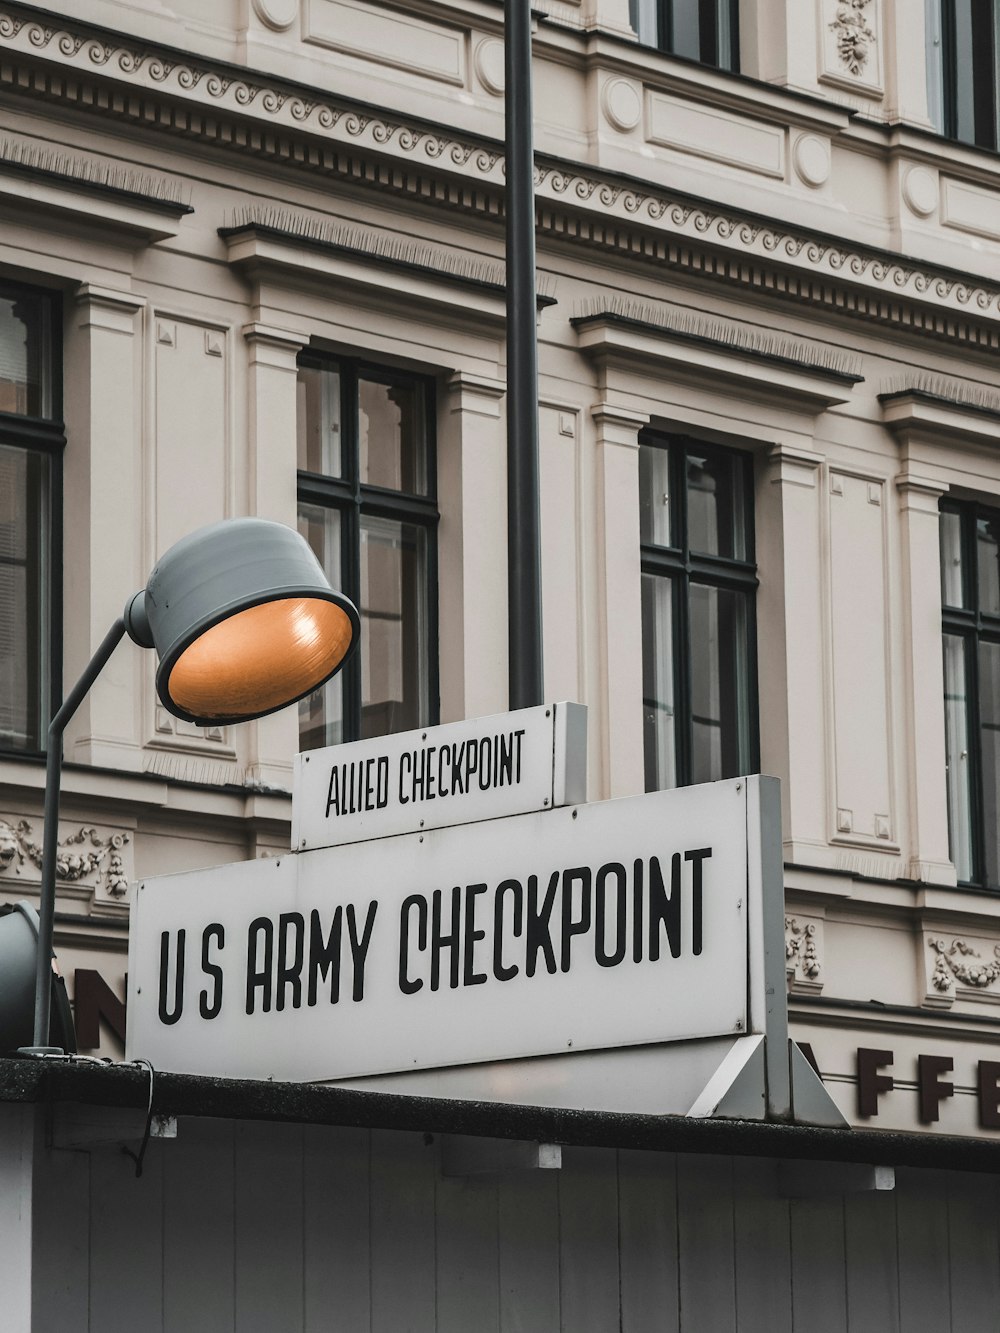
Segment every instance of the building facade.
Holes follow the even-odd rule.
[[[782,779],[790,1028],[855,1126],[1000,1137],[1000,830],[1000,393],[995,368],[1000,336],[998,6],[965,0],[539,0],[534,39],[545,696],[588,705],[590,800],[760,771]],[[37,895],[46,719],[162,551],[197,525],[248,513],[298,526],[363,615],[361,655],[342,680],[302,706],[243,727],[196,729],[159,706],[150,656],[120,647],[67,732],[55,945],[75,1003],[81,1051],[121,1054],[129,895],[140,878],[287,850],[296,749],[505,711],[507,706],[502,8],[493,1],[231,0],[0,7],[0,902]]]

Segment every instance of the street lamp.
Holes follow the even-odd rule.
[[[301,534],[279,523],[248,518],[223,521],[195,531],[171,547],[153,569],[145,588],[131,598],[49,725],[48,736],[33,1046],[21,1049],[25,1055],[61,1054],[61,1049],[49,1047],[52,949],[59,800],[64,730],[125,633],[141,647],[155,648],[159,659],[155,688],[164,706],[174,715],[201,725],[216,725],[257,719],[299,700],[321,686],[345,664],[358,642],[361,621],[351,600],[332,589],[315,555]]]

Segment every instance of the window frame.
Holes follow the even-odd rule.
[[[47,615],[39,617],[37,640],[43,672],[47,674],[47,689],[43,688],[36,747],[22,748],[8,745],[0,732],[0,756],[5,760],[38,760],[46,757],[48,728],[62,701],[63,647],[63,541],[65,424],[63,417],[63,298],[60,290],[0,277],[0,297],[16,299],[20,295],[46,301],[49,309],[49,344],[47,349],[50,375],[51,415],[44,417],[0,411],[0,444],[45,456],[49,461],[47,569]]]
[[[309,347],[299,352],[297,367],[340,372],[341,465],[343,476],[338,477],[297,469],[297,503],[337,510],[341,517],[341,590],[361,609],[359,597],[361,574],[361,516],[388,519],[421,527],[427,532],[427,661],[428,717],[425,726],[437,725],[440,715],[438,601],[438,552],[437,531],[440,520],[437,491],[436,382],[433,376]],[[426,495],[420,495],[360,482],[359,381],[364,377],[385,384],[420,385],[423,389]],[[361,739],[362,711],[362,679],[360,654],[353,654],[341,673],[343,696],[343,744]]]
[[[748,707],[746,773],[758,772],[760,761],[756,602],[759,579],[757,574],[754,515],[754,459],[751,451],[712,443],[686,434],[646,428],[639,435],[639,445],[663,449],[667,454],[671,537],[676,537],[677,545],[665,546],[643,541],[640,534],[640,574],[670,579],[675,624],[672,649],[678,723],[675,761],[678,787],[692,785],[693,728],[690,589],[692,585],[713,587],[748,594],[746,635]],[[692,552],[689,545],[687,483],[687,462],[690,452],[716,457],[739,458],[743,474],[743,530],[746,536],[746,557],[740,558]]]
[[[714,22],[716,27],[714,59],[706,60],[699,50],[698,57],[677,53],[674,48],[674,10],[677,0],[631,0],[630,15],[632,26],[642,44],[655,47],[672,57],[707,67],[735,73],[740,71],[740,41],[739,0],[695,0],[701,11],[705,5],[715,10]],[[723,60],[723,34],[727,25],[729,29],[728,49]],[[699,12],[699,30],[704,23],[704,13]],[[699,47],[705,34],[699,31]],[[726,9],[728,13],[723,23],[723,13]]]
[[[980,73],[988,72],[989,87],[985,90],[975,76],[977,69],[975,65],[962,74],[958,67],[958,29],[956,0],[934,0],[934,8],[928,12],[940,25],[940,85],[936,81],[927,89],[930,102],[940,89],[941,107],[941,130],[945,138],[994,152],[1000,149],[1000,71],[998,57],[1000,50],[1000,4],[993,0],[990,15],[992,56],[981,66]],[[963,137],[960,132],[958,95],[960,87],[967,87],[970,93],[973,121],[973,137]],[[989,141],[979,137],[980,120],[989,118]]]
[[[968,604],[962,608],[947,605],[941,588],[942,636],[942,657],[945,650],[944,635],[959,636],[963,642],[969,767],[970,840],[973,879],[958,880],[959,886],[1000,893],[1000,882],[990,885],[987,876],[985,801],[981,736],[980,666],[979,645],[984,642],[1000,646],[1000,613],[994,615],[981,611],[978,574],[977,526],[981,519],[988,519],[1000,526],[1000,505],[942,499],[939,504],[939,514],[949,513],[957,515],[960,522],[960,549],[962,564],[962,597]],[[949,854],[957,867],[949,826]],[[943,704],[947,705],[947,695],[943,693]]]

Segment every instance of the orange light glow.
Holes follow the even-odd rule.
[[[206,630],[182,653],[171,669],[167,686],[170,698],[191,716],[205,719],[251,717],[279,708],[309,692],[329,676],[341,662],[350,648],[353,630],[349,616],[338,605],[318,598],[300,597],[272,601],[241,611]]]

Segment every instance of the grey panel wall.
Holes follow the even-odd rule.
[[[151,1143],[142,1179],[119,1147],[72,1152],[38,1148],[33,1197],[33,1321],[34,1333],[219,1333],[299,1333],[787,1333],[945,1333],[998,1327],[1000,1304],[997,1179],[956,1173],[899,1171],[896,1192],[786,1199],[778,1194],[776,1162],[565,1148],[562,1169],[470,1178],[442,1177],[440,1142],[418,1134],[261,1124],[182,1121],[178,1140]]]

